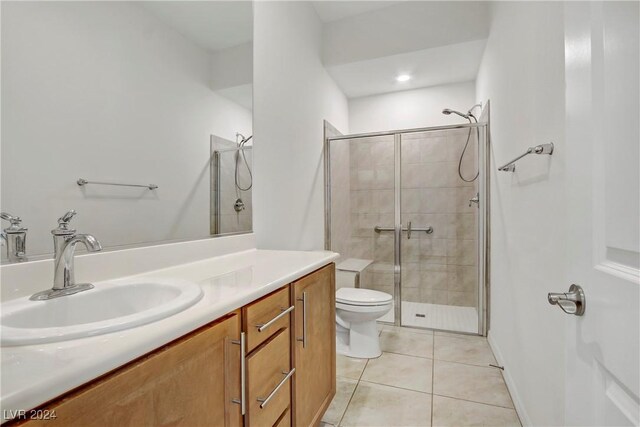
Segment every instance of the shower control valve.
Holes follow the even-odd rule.
[[[235,201],[234,206],[234,210],[239,213],[245,209],[245,205],[241,198],[239,198]]]

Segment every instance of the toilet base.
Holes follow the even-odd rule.
[[[356,358],[364,358],[368,359],[380,357],[382,353],[379,342],[379,335],[376,320],[359,323],[351,323],[349,329],[337,324],[336,343],[336,349],[337,353],[346,356]]]

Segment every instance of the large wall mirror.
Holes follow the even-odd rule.
[[[72,208],[78,212],[71,225],[79,231],[94,234],[106,249],[252,231],[252,223],[252,54],[253,22],[251,1],[53,2],[2,1],[1,6],[1,211],[23,220],[18,226],[28,228],[25,254],[30,260],[50,256],[53,250],[50,231],[57,226],[57,219]],[[2,260],[7,263],[7,245],[3,237]],[[3,219],[3,230],[11,225]]]

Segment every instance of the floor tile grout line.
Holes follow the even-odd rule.
[[[361,381],[363,375],[367,367],[369,362],[372,359],[366,359],[365,365],[360,374],[358,378],[358,382]]]
[[[387,353],[399,355],[424,359],[438,360],[438,361],[450,363],[454,363],[462,365],[476,367],[485,368],[489,368],[498,369],[492,367],[487,363],[486,365],[482,364],[478,364],[468,363],[443,359],[436,358],[434,353],[432,357],[426,356],[420,356],[413,354],[402,353],[398,351],[394,351],[384,350],[383,353]]]
[[[452,363],[466,366],[473,367],[483,368],[497,370],[502,371],[498,368],[497,368],[490,366],[489,366],[488,362],[486,365],[482,365],[467,363],[448,360],[443,359],[439,359],[434,357],[433,360],[436,360],[440,362]]]
[[[361,372],[353,391],[350,397],[344,412],[342,414],[340,418],[336,427],[339,427],[342,423],[342,421],[345,415],[349,409],[349,407],[354,396],[360,384],[362,376],[363,376],[365,370],[368,365],[370,359],[366,359],[365,365]]]
[[[341,415],[339,419],[337,424],[333,427],[338,427],[340,426],[345,415],[348,410],[354,395],[360,383],[360,381],[358,381],[351,394],[348,401],[344,411]]]
[[[435,377],[434,379],[435,371],[435,348],[436,334],[434,333],[432,337],[432,345],[431,349],[432,353],[431,376],[431,418],[430,423],[432,427],[433,425],[434,409],[434,400],[433,396],[434,386]]]
[[[393,354],[403,356],[418,358],[423,359],[433,360],[433,357],[425,356],[420,356],[413,354],[402,353],[395,351],[393,351],[383,350],[383,354],[385,353],[389,354]]]
[[[413,392],[427,395],[431,395],[431,393],[424,391],[417,390],[404,387],[401,387],[393,385],[367,380],[362,380],[358,383],[363,382],[365,383],[379,385],[396,389],[401,390]]]
[[[455,397],[441,394],[437,393],[433,393],[432,395],[435,396],[447,398],[455,400],[463,401],[471,403],[479,404],[492,407],[511,410],[515,411],[515,407],[509,407],[483,402]]]

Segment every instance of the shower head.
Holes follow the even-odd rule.
[[[470,114],[465,114],[458,111],[446,108],[442,110],[442,114],[449,115],[453,113],[466,119],[469,120],[469,118]]]
[[[244,135],[240,133],[236,133],[236,144],[239,146],[241,146],[248,142],[248,141],[252,139],[253,135],[248,136],[250,137],[245,137]]]

